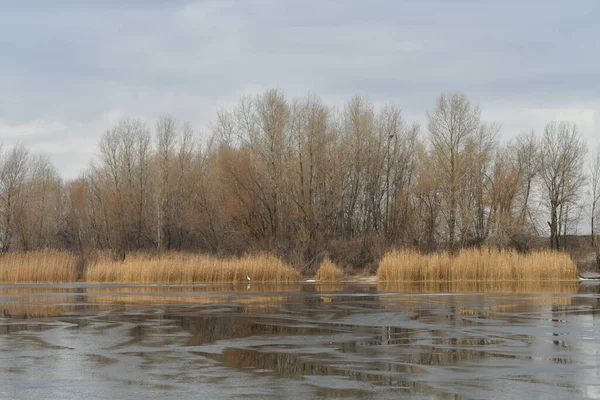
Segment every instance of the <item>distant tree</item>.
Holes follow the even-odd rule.
[[[275,238],[282,233],[286,211],[286,194],[283,190],[284,186],[285,164],[288,153],[288,116],[289,108],[282,91],[272,89],[256,97],[253,102],[253,112],[252,116],[254,120],[253,129],[247,131],[250,144],[255,156],[254,161],[260,176],[267,178],[264,186],[265,204],[268,211],[268,218],[266,222],[269,227],[270,235]]]
[[[88,218],[89,203],[88,182],[85,178],[80,178],[66,183],[63,191],[64,193],[62,198],[64,203],[62,218],[60,223],[59,232],[64,247],[71,250],[81,251],[86,247],[97,247],[98,243],[90,241],[92,236],[90,233],[94,225]]]
[[[289,193],[298,221],[301,225],[296,230],[297,234],[302,235],[309,241],[315,238],[319,230],[331,231],[329,204],[336,202],[326,190],[331,187],[328,177],[328,173],[334,173],[334,166],[328,155],[335,138],[330,134],[330,112],[320,99],[314,96],[310,96],[292,104],[289,111],[290,149],[291,156],[287,166],[289,173],[286,180],[286,189]]]
[[[19,237],[20,249],[25,250],[47,248],[56,244],[62,210],[61,198],[62,188],[62,183],[57,171],[47,158],[43,156],[39,156],[30,159],[28,167],[29,172],[23,188],[23,198],[19,203],[19,210],[16,221],[16,227]]]
[[[15,235],[18,231],[19,227],[17,225],[21,213],[26,211],[26,205],[24,204],[27,199],[25,195],[25,187],[27,178],[30,171],[30,160],[28,150],[22,146],[17,146],[9,149],[1,149],[0,158],[0,250],[3,252],[8,252],[13,244]]]
[[[149,178],[149,132],[144,123],[139,119],[126,117],[119,120],[117,124],[103,136],[100,142],[100,150],[101,162],[100,166],[92,171],[91,185],[96,195],[96,203],[101,209],[100,214],[104,216],[104,226],[106,230],[106,236],[110,245],[119,257],[124,257],[125,252],[142,245],[143,228],[145,215],[144,211],[148,194],[147,185]]]
[[[450,251],[456,251],[457,222],[459,210],[460,195],[465,185],[468,174],[468,163],[464,156],[467,146],[472,143],[475,135],[480,128],[480,116],[481,112],[478,106],[473,106],[469,101],[466,95],[460,93],[440,94],[435,109],[427,113],[432,152],[435,162],[436,174],[443,192],[446,205],[446,213],[448,245]]]
[[[418,225],[417,236],[413,238],[419,247],[425,250],[430,251],[436,249],[436,237],[438,233],[438,224],[441,212],[441,181],[435,177],[434,159],[426,151],[423,144],[419,144],[416,149],[417,163],[417,175],[415,184],[412,190],[412,194],[416,200],[416,216],[419,222]]]
[[[469,239],[481,244],[486,239],[489,233],[489,225],[490,199],[489,192],[491,188],[488,180],[497,150],[497,136],[500,130],[500,125],[481,123],[470,140],[463,156],[466,177],[463,184],[464,188],[460,191],[461,239],[465,245]]]
[[[503,148],[498,150],[495,155],[493,165],[490,172],[486,177],[488,182],[487,198],[489,199],[489,212],[487,220],[487,226],[488,232],[486,236],[488,243],[497,245],[502,247],[510,244],[511,237],[515,230],[519,216],[515,214],[516,209],[515,205],[521,177],[515,154],[510,148]]]
[[[596,249],[596,240],[595,236],[596,230],[596,220],[598,213],[598,207],[600,203],[600,146],[594,155],[590,168],[590,178],[591,200],[591,211],[590,215],[591,219],[590,221],[591,235],[592,246]]]
[[[566,231],[569,207],[575,204],[585,182],[585,176],[583,168],[583,164],[587,149],[586,144],[579,134],[576,125],[565,122],[551,122],[546,125],[541,144],[539,160],[541,181],[545,192],[545,200],[549,210],[550,216],[548,223],[550,230],[550,244],[552,248],[557,249],[561,247],[560,238]]]
[[[171,210],[173,193],[172,186],[175,178],[172,164],[175,155],[177,136],[177,122],[171,115],[163,115],[159,119],[156,125],[157,153],[156,155],[157,175],[158,179],[157,202],[156,246],[160,250],[170,250],[172,243],[172,219]]]
[[[540,146],[538,141],[533,131],[528,131],[517,136],[516,143],[510,146],[516,157],[517,169],[520,179],[519,185],[520,203],[520,224],[524,226],[527,224],[527,220],[531,217],[530,205],[536,177],[538,177],[540,170],[539,156]]]

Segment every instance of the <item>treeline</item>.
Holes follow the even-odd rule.
[[[377,107],[362,97],[352,97],[342,109],[327,106],[315,95],[288,101],[279,90],[270,90],[256,96],[242,98],[234,108],[218,111],[208,138],[198,135],[191,126],[165,114],[151,128],[138,118],[124,118],[106,132],[99,144],[99,161],[77,180],[63,182],[52,165],[45,158],[33,157],[22,147],[3,149],[0,162],[0,251],[54,248],[74,250],[109,249],[119,258],[134,250],[188,250],[223,255],[265,250],[275,252],[299,267],[310,267],[327,255],[346,263],[365,264],[376,260],[390,246],[408,246],[428,251],[486,244],[526,250],[537,236],[550,232],[549,246],[561,248],[564,237],[578,226],[586,214],[593,229],[600,192],[600,162],[597,153],[590,173],[586,173],[586,144],[573,123],[549,121],[540,137],[528,131],[509,141],[500,142],[500,125],[481,121],[481,110],[461,93],[442,94],[428,115],[426,128],[405,121],[399,109],[392,105]]]

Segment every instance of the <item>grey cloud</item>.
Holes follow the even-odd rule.
[[[598,103],[600,60],[600,28],[596,22],[600,9],[599,1],[583,0],[575,4],[557,0],[496,0],[358,1],[311,0],[300,2],[289,0],[122,1],[30,0],[3,5],[0,21],[0,50],[4,56],[0,65],[0,119],[19,126],[34,120],[57,121],[80,130],[79,136],[88,138],[91,149],[103,130],[97,124],[109,111],[138,115],[151,120],[164,111],[205,126],[218,103],[227,103],[249,88],[280,87],[291,97],[312,92],[338,104],[357,92],[379,102],[390,101],[420,119],[441,91],[462,90],[485,108],[513,103],[513,107],[553,109],[583,107]]]

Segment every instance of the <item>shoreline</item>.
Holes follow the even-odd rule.
[[[363,271],[345,270],[325,256],[316,272],[302,271],[274,255],[269,253],[246,254],[240,257],[217,257],[205,254],[176,252],[154,253],[130,253],[122,260],[115,260],[109,252],[78,253],[48,250],[23,253],[8,253],[0,255],[0,284],[93,284],[186,285],[267,283],[272,284],[289,283],[293,284],[312,283],[318,284],[339,283],[452,284],[481,284],[505,282],[547,282],[576,281],[581,270],[568,254],[560,252],[538,251],[527,253],[489,248],[462,250],[453,256],[447,253],[422,254],[410,249],[390,251],[379,260],[377,271],[368,275]]]
[[[338,281],[317,281],[313,279],[304,279],[296,281],[254,281],[249,283],[241,281],[203,282],[185,282],[181,283],[163,282],[148,283],[130,282],[87,281],[81,280],[76,281],[44,282],[21,281],[15,282],[0,282],[0,287],[25,287],[29,286],[34,287],[50,286],[55,287],[65,286],[74,287],[93,287],[97,286],[108,287],[202,287],[225,286],[250,286],[254,285],[273,286],[294,286],[303,285],[326,286],[361,284],[368,285],[391,285],[396,286],[425,285],[443,286],[452,285],[461,286],[478,285],[482,286],[491,285],[515,285],[538,284],[542,285],[579,283],[586,284],[600,284],[600,279],[579,279],[533,280],[476,280],[454,281],[449,280],[431,281],[381,281],[374,276],[348,276]]]

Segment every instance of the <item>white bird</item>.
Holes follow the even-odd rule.
[[[251,279],[247,274],[247,281],[251,281]]]

